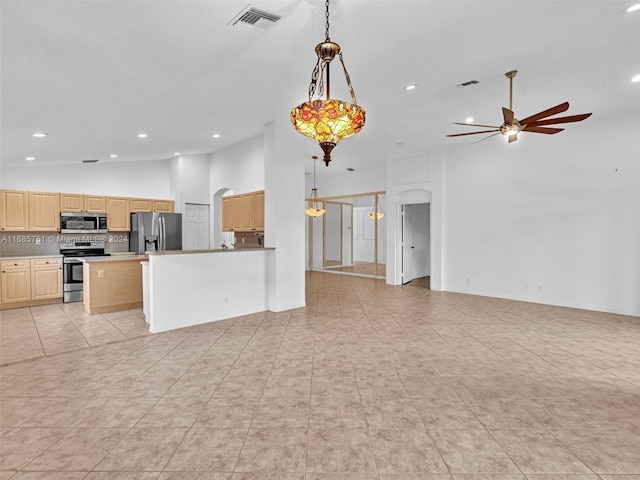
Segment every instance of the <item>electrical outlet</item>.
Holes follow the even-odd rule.
[[[524,287],[526,292],[529,292],[530,290],[530,283],[528,282],[526,282]]]
[[[538,293],[542,293],[543,291],[543,287],[540,283],[537,288],[538,292]]]
[[[226,297],[224,299],[225,304],[229,304],[229,299],[230,298]]]
[[[468,286],[471,282],[471,281],[470,277],[466,277],[466,283]]]
[[[104,276],[104,270],[98,270],[97,272],[98,274],[98,278],[103,278]]]

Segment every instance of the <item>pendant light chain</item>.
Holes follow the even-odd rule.
[[[329,29],[329,0],[325,0],[325,8],[326,10],[325,15],[326,19],[325,36],[325,40],[326,42],[330,42]]]

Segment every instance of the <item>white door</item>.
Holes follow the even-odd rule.
[[[210,248],[209,235],[209,205],[195,204],[185,204],[186,237],[184,243],[184,250],[207,250]]]
[[[405,284],[416,278],[430,276],[430,204],[426,203],[422,204],[411,204],[403,205],[403,251],[403,279],[402,283]]]

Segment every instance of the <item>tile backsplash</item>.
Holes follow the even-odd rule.
[[[48,255],[59,254],[59,246],[61,242],[73,239],[84,241],[92,241],[101,240],[105,242],[105,249],[106,253],[125,252],[129,251],[129,232],[116,232],[105,234],[62,234],[55,232],[0,232],[0,257],[40,255]]]

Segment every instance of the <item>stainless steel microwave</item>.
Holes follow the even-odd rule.
[[[60,226],[60,233],[107,233],[107,217],[105,213],[61,213]]]

